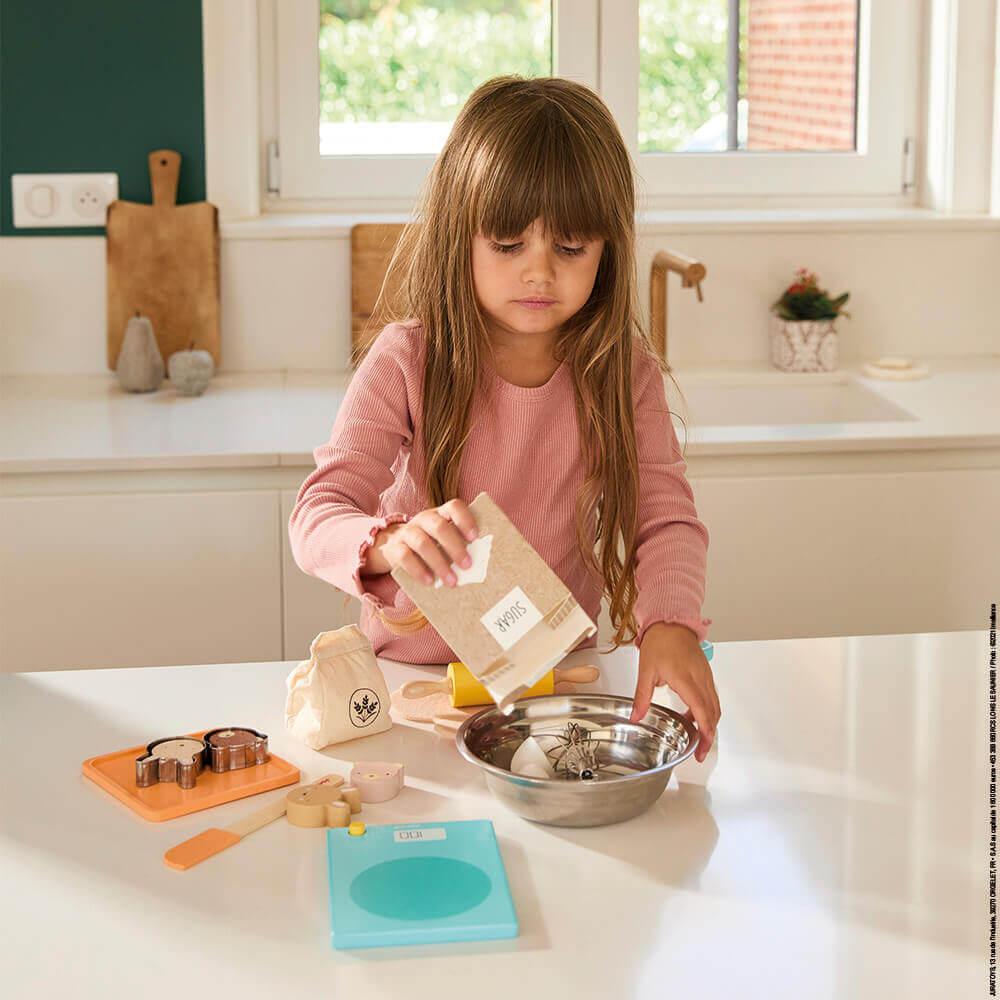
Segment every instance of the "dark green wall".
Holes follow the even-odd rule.
[[[30,0],[0,0],[0,235],[103,235],[105,228],[13,229],[10,176],[15,173],[117,172],[120,199],[148,203],[152,200],[146,155],[154,149],[171,148],[182,156],[177,202],[205,201],[205,156],[201,0],[60,0],[56,4]]]

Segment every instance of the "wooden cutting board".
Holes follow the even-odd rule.
[[[404,224],[360,223],[351,226],[351,309],[352,367],[356,367],[360,350],[378,333],[387,321],[387,316],[376,310],[379,293],[386,278],[389,264],[397,243],[405,228]],[[391,299],[399,290],[402,277],[398,274],[387,286],[386,295]]]
[[[218,369],[220,362],[220,283],[218,209],[209,202],[176,205],[176,196],[181,160],[179,152],[163,149],[148,154],[153,200],[152,205],[115,200],[107,210],[107,361],[109,369],[115,370],[128,319],[138,313],[150,318],[164,362],[176,351],[192,347],[209,351]]]

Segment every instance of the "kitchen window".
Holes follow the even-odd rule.
[[[913,202],[904,185],[904,139],[915,130],[918,71],[918,5],[901,0],[285,0],[262,4],[261,47],[273,45],[272,57],[262,62],[262,81],[274,87],[275,141],[269,149],[265,202],[270,209],[318,208],[367,211],[406,211],[412,204],[462,104],[476,86],[494,75],[565,76],[594,88],[612,110],[639,171],[641,208],[711,205],[823,203],[902,207]]]

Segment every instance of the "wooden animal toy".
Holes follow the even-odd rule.
[[[345,827],[349,825],[352,810],[350,803],[344,800],[339,787],[329,784],[321,786],[305,786],[294,790],[286,796],[286,817],[293,825],[309,828],[332,827]]]
[[[404,768],[403,763],[364,761],[354,764],[350,773],[350,784],[358,790],[362,802],[375,803],[387,801],[395,797],[404,785]]]

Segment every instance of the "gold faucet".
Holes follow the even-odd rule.
[[[667,279],[669,271],[674,271],[681,275],[682,287],[695,286],[699,302],[703,301],[700,284],[707,274],[706,267],[700,261],[669,250],[661,250],[655,254],[651,265],[650,288],[650,322],[653,345],[662,358],[667,361]]]

